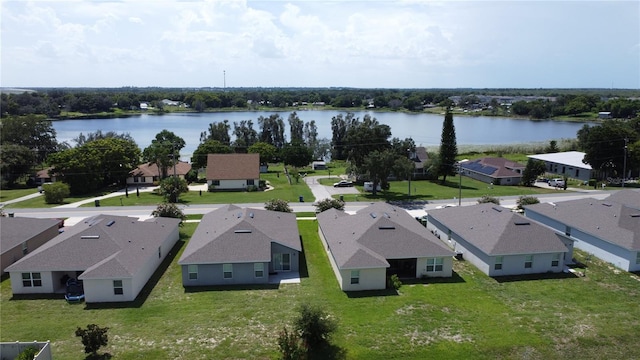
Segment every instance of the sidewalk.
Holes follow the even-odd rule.
[[[18,198],[10,200],[8,200],[2,203],[0,203],[0,207],[1,207],[8,204],[15,203],[38,197],[43,195],[42,193],[38,192],[31,194]]]

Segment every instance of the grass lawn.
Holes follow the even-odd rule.
[[[37,188],[23,188],[19,189],[6,189],[0,190],[0,203],[10,200],[16,199],[25,196],[33,194],[38,192]]]
[[[339,321],[333,344],[345,350],[347,359],[515,359],[606,358],[625,359],[640,358],[637,336],[640,332],[640,282],[637,276],[616,270],[609,265],[596,260],[585,261],[582,252],[575,253],[588,267],[585,278],[564,275],[501,279],[489,278],[464,261],[454,261],[454,275],[451,279],[431,280],[403,285],[398,293],[386,291],[347,294],[340,290],[317,234],[316,221],[301,220],[299,224],[304,250],[301,284],[282,285],[278,288],[258,287],[222,287],[185,290],[182,286],[180,270],[176,263],[197,223],[187,223],[181,230],[181,240],[172,252],[172,256],[151,281],[154,286],[145,289],[137,301],[126,305],[69,305],[62,299],[12,299],[9,280],[4,279],[0,285],[1,341],[51,340],[55,359],[78,359],[84,356],[80,339],[74,336],[75,328],[92,323],[109,327],[109,346],[103,349],[118,359],[268,359],[277,357],[276,337],[283,326],[290,324],[298,305],[305,302],[321,304]]]

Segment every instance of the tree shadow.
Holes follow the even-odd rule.
[[[351,291],[344,291],[348,298],[363,298],[371,297],[394,296],[398,296],[398,291],[392,288],[385,288],[387,289],[375,290]]]
[[[105,353],[103,354],[90,354],[88,355],[83,359],[88,360],[107,360],[112,358],[112,355],[109,353]]]
[[[180,232],[180,238],[173,247],[145,285],[137,296],[135,300],[127,302],[101,303],[87,303],[84,310],[105,309],[136,308],[140,308],[145,302],[148,297],[160,280],[177,255],[180,250],[185,243],[184,235]]]
[[[542,280],[551,279],[574,279],[580,277],[580,276],[571,272],[561,272],[557,273],[544,273],[534,274],[498,276],[493,277],[496,282],[501,283],[513,282]]]
[[[308,360],[347,360],[347,350],[338,346],[328,343],[326,344],[320,345],[315,349],[307,353],[308,356]]]

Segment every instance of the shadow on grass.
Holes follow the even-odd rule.
[[[210,292],[211,291],[234,291],[257,290],[276,290],[279,288],[279,284],[239,284],[237,285],[223,285],[201,286],[189,286],[184,288],[186,293]]]
[[[390,288],[386,288],[388,289],[376,290],[353,291],[344,291],[348,298],[362,298],[370,297],[393,296],[397,296],[398,294],[397,290]]]
[[[309,277],[308,268],[306,257],[306,253],[304,247],[304,243],[302,239],[302,236],[300,236],[301,246],[301,251],[299,257],[299,274],[300,278],[307,278]]]
[[[560,272],[558,273],[550,273],[530,274],[522,275],[504,276],[500,276],[492,277],[499,283],[526,281],[542,280],[551,279],[572,279],[581,277],[576,274],[569,272]]]
[[[435,277],[419,278],[401,279],[403,285],[428,284],[463,283],[466,281],[456,272],[452,270],[452,277]]]
[[[308,354],[308,360],[347,360],[347,350],[332,344],[325,344],[316,349]]]
[[[142,289],[134,301],[125,302],[103,303],[87,303],[84,310],[105,309],[136,308],[140,308],[146,300],[175,258],[184,244],[185,244],[185,240],[181,234],[179,239],[153,274]]]
[[[106,353],[102,354],[96,354],[98,355],[91,354],[87,355],[84,360],[107,360],[112,358],[112,355],[109,353]]]

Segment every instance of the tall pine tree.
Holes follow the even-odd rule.
[[[441,141],[439,155],[438,176],[443,176],[442,184],[445,184],[447,175],[455,175],[455,164],[457,153],[457,146],[455,129],[452,115],[449,109],[447,109],[443,123]]]

